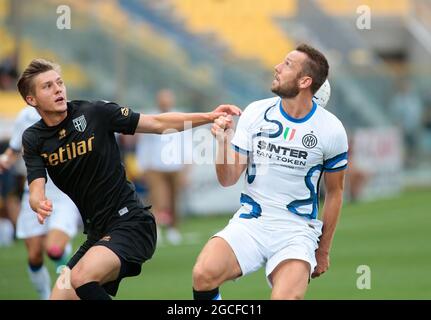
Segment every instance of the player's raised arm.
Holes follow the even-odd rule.
[[[235,150],[232,149],[231,144],[234,132],[233,129],[233,120],[231,116],[217,118],[210,130],[216,139],[218,144],[216,158],[216,171],[218,180],[222,186],[226,187],[234,185],[244,171],[247,165],[248,157]]]
[[[138,133],[162,133],[169,129],[174,129],[180,131],[184,131],[186,123],[191,123],[192,127],[194,127],[210,123],[222,116],[231,115],[240,115],[241,111],[238,107],[231,105],[221,105],[211,112],[207,113],[167,113],[152,115],[141,114],[136,131]]]

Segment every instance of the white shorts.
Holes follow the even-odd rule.
[[[52,201],[53,207],[53,211],[50,217],[48,217],[43,225],[39,224],[36,213],[31,208],[29,202],[29,192],[24,192],[21,204],[21,208],[17,222],[17,238],[24,239],[37,236],[46,235],[50,230],[55,229],[63,231],[71,238],[72,238],[77,234],[80,217],[79,211],[71,199],[66,195],[59,192],[55,196],[51,195],[46,196]]]
[[[232,248],[242,271],[242,276],[258,270],[264,265],[266,265],[266,275],[269,285],[272,286],[269,277],[272,272],[281,262],[291,259],[296,259],[305,261],[310,264],[310,277],[316,265],[315,251],[318,247],[318,242],[321,235],[322,223],[316,219],[312,221],[300,218],[294,223],[267,223],[263,217],[249,219],[239,218],[239,211],[224,229],[213,236],[223,238]]]

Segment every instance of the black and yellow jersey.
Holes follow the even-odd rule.
[[[84,101],[69,101],[67,105],[67,116],[62,122],[55,126],[47,126],[42,119],[26,130],[23,135],[24,159],[26,164],[28,183],[38,178],[47,178],[46,171],[55,184],[75,202],[81,214],[84,225],[84,232],[97,237],[113,224],[119,217],[136,208],[143,208],[144,206],[139,199],[132,184],[126,179],[125,168],[121,162],[119,149],[115,137],[115,132],[126,134],[134,134],[139,120],[139,113],[132,112],[129,108],[121,107],[114,103],[101,101],[94,102]]]

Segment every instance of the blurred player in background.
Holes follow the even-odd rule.
[[[421,136],[424,105],[418,93],[414,89],[411,82],[407,79],[400,79],[397,84],[396,91],[392,97],[390,104],[389,114],[400,129],[403,135],[404,139],[405,164],[407,168],[411,168],[417,166],[419,137]]]
[[[20,196],[22,194],[19,176],[15,170],[2,171],[0,167],[0,247],[5,246],[9,246],[13,244],[15,233],[15,228],[19,210]],[[3,139],[0,142],[0,153],[4,152],[8,146],[9,138]]]
[[[17,222],[17,237],[25,240],[28,256],[28,272],[31,280],[41,299],[48,299],[51,292],[51,283],[50,276],[46,267],[43,263],[44,260],[43,255],[45,251],[49,258],[55,262],[58,270],[61,266],[66,264],[72,252],[72,248],[70,241],[77,233],[79,218],[79,212],[75,205],[68,196],[61,192],[50,179],[47,182],[45,191],[50,200],[53,201],[53,213],[44,225],[39,224],[37,219],[29,204],[29,192],[27,182],[25,185],[24,192],[21,203],[21,208]],[[22,150],[22,135],[24,130],[41,119],[35,108],[27,106],[19,114],[14,126],[13,133],[8,148],[0,157],[0,171],[9,170],[18,160]]]
[[[219,182],[224,186],[230,186],[236,183],[243,172],[247,169],[244,190],[240,198],[242,205],[226,227],[209,240],[197,259],[193,272],[194,299],[220,299],[219,286],[225,282],[253,272],[264,266],[268,282],[272,288],[271,299],[303,299],[311,276],[318,277],[328,269],[330,249],[342,204],[344,183],[344,170],[347,166],[348,141],[344,127],[336,117],[312,100],[313,96],[327,79],[329,68],[326,58],[318,50],[306,45],[300,45],[275,67],[275,76],[271,89],[278,97],[254,102],[247,107],[240,118],[234,136],[232,117],[217,119],[211,130],[218,140],[216,169]],[[321,222],[318,218],[318,203],[319,183],[323,173],[326,190],[326,195]]]
[[[60,74],[60,66],[42,59],[36,59],[25,69],[18,82],[18,90],[25,101],[36,109],[43,119],[24,131],[23,138],[24,155],[30,192],[30,205],[37,214],[39,222],[43,223],[52,213],[52,204],[45,194],[46,175],[47,171],[54,183],[74,201],[81,214],[87,239],[71,259],[53,289],[51,299],[60,299],[111,300],[110,294],[115,296],[122,278],[140,275],[142,263],[151,258],[155,250],[156,238],[156,224],[152,214],[140,200],[131,183],[127,181],[124,167],[121,162],[119,149],[115,137],[115,132],[126,134],[143,133],[162,133],[169,129],[184,130],[186,122],[191,122],[193,127],[209,123],[222,116],[240,114],[240,109],[229,105],[220,106],[210,113],[171,113],[159,115],[146,115],[133,112],[130,108],[120,106],[112,102],[100,101],[93,102],[78,100],[66,101],[66,88]],[[70,274],[70,287],[62,280]]]
[[[158,226],[166,228],[166,240],[172,244],[176,245],[181,242],[182,237],[178,229],[178,202],[181,188],[186,175],[182,149],[183,133],[179,132],[177,133],[171,133],[169,137],[153,134],[149,134],[139,135],[136,147],[136,154],[139,166],[144,173],[144,178],[149,188],[150,200],[157,222]],[[154,114],[172,112],[175,102],[175,98],[173,94],[170,90],[165,89],[159,91],[157,95],[157,101],[158,109],[154,112],[149,112]],[[163,157],[167,150],[171,151],[168,160]],[[162,232],[158,232],[158,241],[161,241]],[[175,143],[174,151],[171,145],[173,142]]]

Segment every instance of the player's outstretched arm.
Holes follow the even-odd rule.
[[[4,153],[0,155],[0,173],[1,173],[10,169],[16,162],[18,160],[19,152],[14,151],[12,148],[8,147]]]
[[[160,134],[163,133],[167,130],[172,129],[179,131],[183,131],[188,124],[194,127],[210,123],[212,122],[221,116],[230,115],[240,115],[242,110],[237,107],[232,105],[221,105],[211,112],[207,113],[167,113],[152,115],[141,114],[136,131],[138,133],[156,133]]]
[[[231,141],[234,135],[233,126],[233,120],[231,115],[226,117],[222,116],[215,120],[213,125],[211,131],[217,141],[216,168],[217,177],[220,184],[225,187],[234,185],[244,171],[247,165],[248,157],[238,152],[234,151],[231,147]]]
[[[52,213],[52,202],[46,198],[45,193],[45,184],[46,182],[45,178],[39,178],[32,181],[29,186],[30,195],[29,200],[31,208],[36,212],[39,223],[43,224],[45,219]]]
[[[322,215],[323,227],[318,249],[316,251],[316,255],[317,265],[312,275],[313,278],[317,277],[326,272],[329,267],[329,256],[336,227],[341,210],[343,199],[344,181],[345,171],[331,172],[326,172],[324,178],[326,190],[324,206]]]

